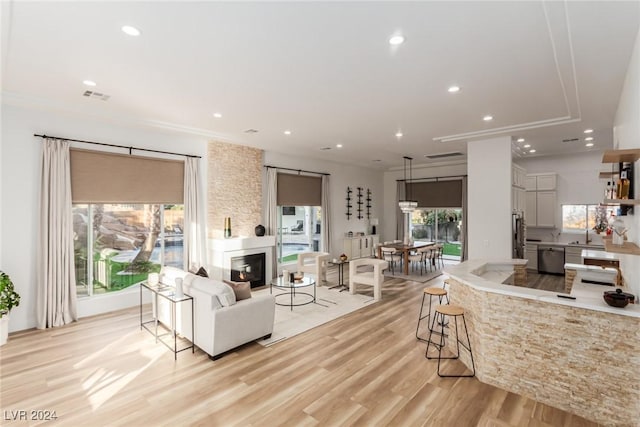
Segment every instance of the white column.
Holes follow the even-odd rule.
[[[468,161],[468,200],[466,213],[468,221],[468,247],[469,259],[488,258],[511,259],[511,160],[511,136],[504,136],[491,139],[469,142],[467,151]]]

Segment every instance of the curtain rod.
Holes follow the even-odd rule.
[[[297,174],[303,173],[307,173],[321,175],[330,176],[330,174],[329,173],[319,172],[309,171],[305,170],[288,168],[273,166],[268,165],[264,165],[265,168],[272,168],[276,169],[294,171],[299,173]]]
[[[149,152],[182,156],[193,158],[201,158],[201,156],[164,151],[141,148],[138,148],[130,146],[126,146],[113,144],[102,143],[90,141],[80,140],[65,138],[44,135],[34,134],[35,137],[44,138],[49,138],[67,141],[89,144],[120,148],[129,149],[129,155],[132,155],[132,150]]]
[[[398,182],[406,181],[409,182],[432,180],[437,181],[441,179],[456,178],[463,178],[469,176],[467,175],[455,175],[451,176],[442,176],[438,177],[422,178],[418,178],[410,180],[400,179],[395,180]]]

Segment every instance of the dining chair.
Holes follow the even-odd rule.
[[[381,249],[382,256],[384,260],[388,262],[392,273],[395,275],[395,265],[396,261],[399,261],[402,267],[402,255],[394,248],[386,247],[382,246]]]
[[[409,260],[413,271],[415,268],[415,263],[419,263],[420,267],[420,275],[422,275],[424,270],[426,272],[426,262],[427,256],[431,251],[429,247],[423,247],[425,248],[420,248],[413,254],[409,255]]]
[[[433,267],[436,265],[437,259],[437,250],[436,245],[433,246],[425,248],[429,251],[425,253],[425,265],[428,264],[430,272],[433,271]],[[437,270],[437,265],[436,268]]]
[[[443,253],[444,244],[437,244],[433,246],[436,252],[436,256],[435,259],[436,263],[439,263],[441,268],[445,267],[444,266]]]

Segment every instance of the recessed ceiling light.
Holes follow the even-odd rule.
[[[586,134],[593,133],[593,129],[587,129],[583,132]]]
[[[342,148],[344,146],[341,144],[336,144],[337,149],[338,148]]]
[[[526,148],[530,148],[532,146],[530,144],[526,144],[522,147]]]
[[[95,82],[91,80],[83,80],[83,84],[87,86],[96,86],[96,82]]]
[[[292,132],[289,130],[285,130],[284,133],[286,135],[291,135]]]
[[[404,135],[403,134],[402,132],[398,132],[394,135],[398,138],[400,138]]]
[[[213,116],[215,118],[222,118],[222,114],[220,113],[214,113]]]
[[[593,147],[594,145],[594,143],[588,142],[590,143],[586,143],[585,146],[588,147]]]
[[[452,86],[448,88],[448,92],[453,93],[459,92],[460,91],[460,87],[458,86]]]
[[[493,116],[489,115],[487,115],[483,117],[484,122],[485,121],[489,121],[493,120]]]
[[[585,141],[591,141],[595,138],[591,137],[587,137],[586,136]]]
[[[397,35],[393,36],[389,39],[389,43],[392,45],[398,45],[402,44],[405,40],[405,38],[401,35]]]
[[[534,153],[537,151],[535,149],[531,149],[530,148],[529,153]]]
[[[121,30],[126,34],[132,36],[138,36],[141,34],[140,30],[132,26],[126,25],[121,28]]]
[[[518,137],[517,142],[523,142],[526,140],[523,138],[519,138]]]

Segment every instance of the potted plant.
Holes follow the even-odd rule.
[[[9,313],[13,307],[18,306],[20,301],[19,293],[15,292],[13,283],[8,275],[0,270],[0,345],[4,345],[6,343],[8,336],[8,331]]]
[[[609,226],[607,219],[607,214],[605,206],[597,206],[595,213],[595,225],[592,229],[598,234],[599,234],[608,230]]]

